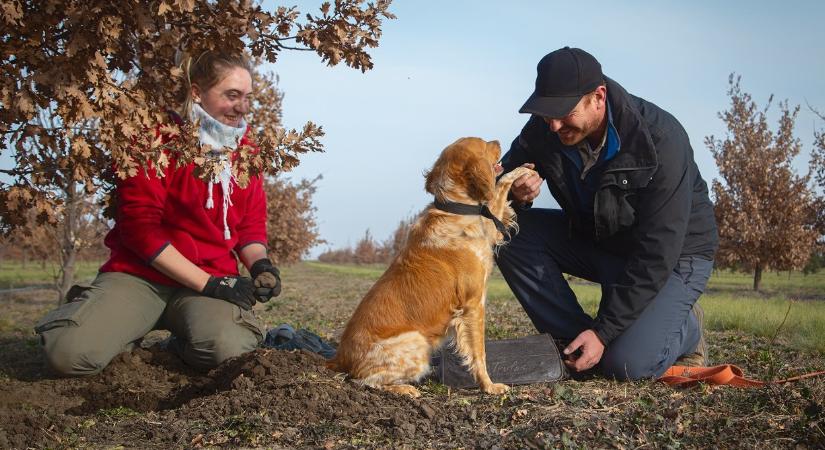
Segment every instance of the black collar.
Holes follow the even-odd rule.
[[[436,199],[433,203],[433,206],[437,209],[447,212],[460,215],[480,215],[493,221],[497,230],[505,236],[508,234],[505,226],[490,210],[487,205],[477,204],[479,205],[473,205],[454,202],[442,202]]]

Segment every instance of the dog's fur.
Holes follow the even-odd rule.
[[[429,372],[431,352],[443,343],[448,336],[454,340],[455,348],[484,392],[495,394],[506,392],[509,387],[491,381],[487,372],[484,342],[484,316],[487,280],[493,265],[493,246],[502,244],[504,238],[491,220],[480,216],[451,214],[429,206],[411,228],[405,247],[360,303],[346,327],[335,358],[328,362],[328,368],[345,373],[366,385],[416,397],[421,393],[408,383],[418,381]],[[494,167],[502,152],[497,141],[486,142],[478,138],[462,138],[445,148],[426,178],[426,190],[438,200],[474,204],[484,203],[509,228],[515,228],[515,215],[506,198],[512,183],[520,176],[532,170],[521,167],[503,176],[496,185]]]

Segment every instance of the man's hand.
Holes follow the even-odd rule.
[[[563,360],[568,368],[572,369],[578,372],[592,368],[601,360],[605,347],[601,340],[591,328],[582,332],[564,349],[563,353],[571,358]],[[581,348],[579,356],[575,357],[572,355]]]
[[[531,202],[538,197],[543,180],[536,172],[528,175],[523,175],[517,179],[512,185],[510,191],[513,199],[518,203],[523,204]],[[534,164],[530,163],[526,163],[521,166],[531,169],[534,169]]]
[[[251,279],[244,277],[230,276],[220,277],[210,276],[201,293],[206,296],[223,300],[234,304],[245,310],[250,310],[256,302],[254,285]]]
[[[278,268],[274,266],[268,258],[261,258],[250,267],[250,271],[255,289],[255,294],[260,302],[267,302],[270,298],[278,296],[281,292],[281,283],[280,274]]]

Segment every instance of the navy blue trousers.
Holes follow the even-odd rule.
[[[518,212],[519,232],[505,245],[499,248],[496,261],[506,281],[539,332],[549,332],[555,339],[571,340],[584,330],[592,328],[594,319],[583,311],[563,274],[568,274],[604,285],[609,284],[618,278],[625,266],[625,257],[601,249],[591,240],[570,235],[568,220],[561,210],[541,209],[536,208]],[[633,324],[608,345],[597,368],[606,376],[621,380],[633,380],[658,377],[681,356],[695,350],[700,337],[698,322],[690,309],[704,290],[714,262],[696,257],[682,257],[664,286]]]

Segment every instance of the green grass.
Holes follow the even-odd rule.
[[[787,340],[790,346],[803,350],[810,350],[825,354],[825,301],[797,301],[779,297],[766,299],[745,296],[717,295],[702,296],[700,302],[705,311],[706,327],[713,330],[739,330],[759,336],[771,338],[775,336]]]
[[[355,265],[331,264],[314,261],[305,262],[308,266],[335,273],[340,274],[356,276],[364,278],[378,279],[385,270],[386,266],[381,264]]]
[[[815,274],[805,275],[800,272],[768,272],[763,274],[760,286],[760,292],[767,294],[781,293],[792,296],[809,297],[817,297],[821,300],[825,299],[825,269]],[[713,273],[709,286],[712,290],[741,292],[746,291],[752,291],[753,274],[734,272],[723,270],[718,270]]]
[[[21,262],[7,260],[0,262],[0,288],[6,289],[11,288],[38,285],[52,284],[57,276],[59,267],[54,263],[47,263],[43,265],[39,262],[29,262],[24,266]],[[102,262],[95,261],[91,262],[87,261],[82,261],[77,263],[76,270],[76,280],[81,281],[88,281],[94,278]]]

